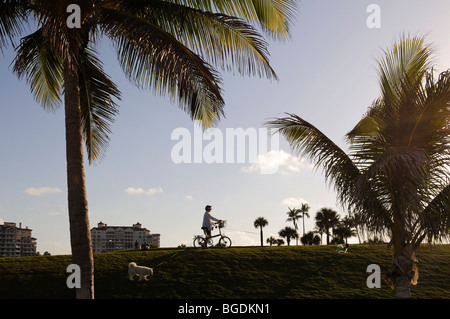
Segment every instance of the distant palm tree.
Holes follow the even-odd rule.
[[[355,236],[356,234],[355,230],[347,226],[344,223],[340,222],[333,231],[334,238],[333,239],[332,243],[337,244],[343,244],[343,243],[347,244],[348,242],[348,238]]]
[[[276,242],[277,246],[280,246],[284,245],[284,240],[280,238],[278,238],[277,240],[276,238]]]
[[[289,247],[291,238],[298,238],[298,234],[296,230],[288,226],[283,229],[279,231],[279,236],[283,238],[286,238],[287,244]]]
[[[342,231],[342,234],[346,244],[348,243],[348,238],[358,235],[356,227],[355,219],[353,217],[345,216],[341,221],[341,227],[345,229],[345,230]]]
[[[308,212],[310,208],[309,204],[305,203],[302,203],[300,210],[303,221],[303,237],[305,234],[305,215],[308,218],[310,218],[310,216]]]
[[[361,120],[346,136],[350,147],[350,154],[345,152],[314,126],[296,115],[290,114],[285,118],[272,120],[267,125],[284,135],[295,151],[308,157],[323,168],[327,180],[334,185],[340,203],[349,211],[355,212],[358,217],[358,223],[371,232],[390,235],[394,248],[393,265],[385,280],[395,288],[397,297],[410,298],[410,284],[417,284],[418,272],[415,256],[415,250],[425,238],[448,239],[450,226],[450,70],[442,72],[437,78],[431,62],[432,52],[431,47],[425,43],[425,38],[418,36],[411,37],[403,36],[391,49],[384,52],[384,56],[379,62],[379,81],[382,95],[375,100]]]
[[[14,63],[14,71],[21,77],[25,76],[37,100],[47,109],[54,109],[61,104],[63,93],[65,110],[68,205],[73,263],[81,267],[81,288],[76,290],[77,298],[94,298],[93,257],[91,243],[85,175],[83,141],[86,145],[87,155],[90,163],[100,160],[109,141],[110,126],[119,110],[114,100],[120,98],[120,92],[104,71],[93,44],[103,36],[108,37],[116,50],[119,61],[128,78],[142,88],[151,88],[157,93],[170,96],[194,120],[199,120],[204,127],[214,126],[223,114],[224,105],[219,74],[216,68],[234,71],[240,74],[278,79],[269,63],[267,43],[256,28],[260,27],[267,34],[276,38],[287,38],[298,1],[276,0],[251,1],[227,0],[193,1],[189,0],[166,1],[158,0],[137,1],[131,0],[78,0],[81,28],[71,28],[67,23],[67,9],[73,0],[9,0],[0,2],[0,51],[24,32],[26,23],[35,21],[38,29],[21,40]]]
[[[261,248],[263,245],[263,227],[266,227],[268,225],[268,221],[263,217],[258,217],[254,222],[254,227],[257,228],[259,227],[260,229],[260,236]]]
[[[339,222],[339,218],[337,212],[331,209],[327,208],[323,208],[317,212],[315,218],[317,226],[321,229],[326,233],[326,237],[327,245],[331,244],[330,243],[330,229],[334,229],[338,224]]]
[[[294,208],[292,209],[288,207],[289,211],[288,213],[287,211],[288,216],[289,217],[285,220],[289,222],[292,221],[294,226],[295,231],[297,232],[298,230],[297,220],[301,218],[302,217],[300,213],[301,213],[299,209]],[[298,246],[298,238],[295,239],[297,239],[297,243],[296,243]]]
[[[266,239],[266,242],[271,246],[275,244],[277,244],[277,239],[272,236],[270,236],[270,237]]]
[[[316,223],[313,231],[318,234],[320,235],[320,245],[322,245],[322,238],[324,233],[326,232],[323,223],[320,221],[316,221]]]
[[[321,240],[319,236],[317,235],[312,231],[310,231],[300,238],[303,245],[319,245]]]

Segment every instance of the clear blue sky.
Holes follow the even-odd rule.
[[[335,208],[343,217],[344,213],[337,205],[334,192],[326,186],[321,171],[312,172],[307,164],[294,165],[297,171],[283,165],[277,174],[267,175],[243,170],[248,164],[174,164],[171,158],[171,151],[176,142],[171,140],[172,130],[182,127],[193,131],[193,124],[185,113],[165,98],[155,96],[152,92],[139,90],[124,77],[109,43],[105,39],[98,48],[106,70],[122,91],[120,113],[112,127],[111,143],[104,160],[97,165],[87,166],[86,171],[91,228],[101,221],[110,225],[131,225],[139,221],[143,226],[161,235],[161,247],[172,247],[183,243],[191,246],[193,235],[202,233],[200,229],[205,204],[213,205],[212,215],[229,221],[227,232],[235,245],[259,244],[259,235],[252,222],[260,215],[270,222],[264,230],[266,236],[276,235],[280,229],[288,225],[286,212],[303,200],[309,203],[311,217],[306,222],[306,231],[313,229],[315,212],[323,207]],[[284,112],[295,113],[314,124],[331,137],[335,142],[344,147],[343,137],[358,121],[368,106],[379,94],[375,61],[403,32],[425,34],[436,47],[436,64],[440,70],[450,68],[450,21],[448,17],[450,6],[448,0],[340,1],[303,0],[290,43],[270,43],[271,63],[280,78],[279,84],[263,79],[238,77],[223,72],[226,106],[226,116],[217,127],[223,131],[227,128],[260,128],[268,118],[279,116]],[[27,84],[12,74],[10,64],[14,56],[13,48],[9,48],[0,59],[0,222],[16,222],[33,229],[33,236],[38,239],[38,251],[54,254],[69,254],[70,250],[67,207],[64,126],[63,109],[51,113],[45,112],[34,100]],[[373,2],[381,7],[381,29],[369,29],[365,23],[369,15],[365,9]],[[161,191],[139,194],[128,194],[128,188]],[[281,140],[281,150],[292,154],[285,141]]]

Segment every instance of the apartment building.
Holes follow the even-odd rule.
[[[97,226],[91,229],[91,236],[93,252],[96,253],[111,252],[116,250],[133,249],[137,246],[142,247],[146,244],[149,245],[153,245],[159,248],[160,246],[160,234],[153,234],[147,229],[142,227],[142,226],[139,222],[130,226],[109,226],[101,221]]]
[[[4,222],[4,224],[0,226],[0,256],[9,256],[13,257],[24,256],[36,256],[36,238],[32,237],[32,230],[27,227],[23,228],[20,222],[18,228],[15,222]]]

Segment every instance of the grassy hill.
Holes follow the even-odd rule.
[[[383,245],[351,245],[348,254],[337,254],[334,246],[239,247],[227,249],[216,248],[206,250],[188,249],[158,249],[147,251],[124,251],[95,255],[95,295],[97,299],[110,298],[159,298],[170,299],[263,298],[267,299],[294,298],[395,298],[395,293],[383,281],[380,289],[369,289],[366,285],[367,274],[366,269],[369,264],[379,264],[383,272],[390,267],[392,252]],[[37,256],[39,257],[0,258],[0,298],[74,298],[74,291],[66,287],[66,280],[69,275],[65,270],[71,262],[71,256]],[[450,294],[450,245],[421,246],[417,253],[420,277],[418,286],[411,286],[412,298],[449,298]],[[127,275],[128,263],[132,262],[154,268],[154,276],[147,282],[130,281]]]

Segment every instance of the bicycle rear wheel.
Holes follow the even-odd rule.
[[[226,236],[222,236],[219,241],[219,246],[223,248],[227,248],[231,247],[231,245],[232,243],[230,238]]]
[[[195,238],[193,243],[195,248],[206,248],[205,245],[205,241],[208,243],[206,244],[210,247],[213,246],[213,240],[210,238],[206,241],[207,240],[203,237],[199,236]]]
[[[204,248],[205,246],[205,240],[204,238],[199,236],[195,238],[193,243],[195,248]]]

